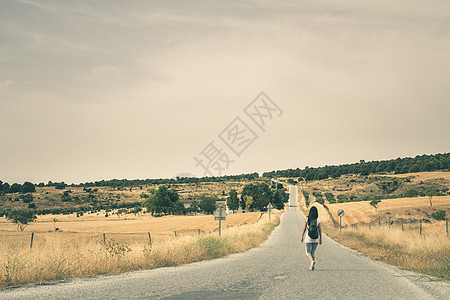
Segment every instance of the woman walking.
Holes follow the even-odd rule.
[[[318,244],[322,244],[322,233],[321,229],[320,220],[318,217],[318,213],[317,208],[313,206],[310,210],[307,218],[304,225],[301,241],[305,241],[306,245],[306,254],[310,261],[310,270],[313,271],[315,267],[315,252]],[[303,238],[307,230],[306,239]]]

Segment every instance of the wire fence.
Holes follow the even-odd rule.
[[[408,230],[409,231],[416,231],[421,237],[426,229],[431,227],[432,223],[431,221],[425,218],[418,219],[412,218],[403,218],[381,217],[381,216],[369,222],[358,222],[350,224],[342,225],[333,218],[333,222],[336,227],[341,229],[344,228],[351,228],[355,229],[362,228],[374,229],[383,227],[384,228],[400,229],[400,227],[402,231]],[[449,224],[447,217],[439,229],[440,222],[435,222],[433,225],[433,232],[440,232],[445,233],[448,237],[449,233]]]
[[[59,231],[40,232],[20,231],[0,231],[0,243],[7,245],[29,244],[31,248],[38,246],[44,246],[50,242],[55,241],[59,243],[70,243],[74,244],[78,242],[86,243],[92,241],[101,242],[105,242],[108,240],[112,240],[123,243],[142,243],[151,245],[154,243],[163,242],[185,236],[196,236],[211,233],[219,232],[219,227],[216,227],[209,231],[206,231],[199,228],[160,231],[156,232],[81,232]],[[248,224],[245,222],[236,226],[230,225],[223,226],[222,230],[229,228],[242,226]]]

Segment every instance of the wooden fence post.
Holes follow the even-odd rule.
[[[32,232],[31,235],[30,245],[30,249],[32,249],[34,236],[34,232]]]
[[[422,236],[422,218],[420,221],[420,236]]]
[[[379,227],[381,227],[381,217],[379,215]]]
[[[446,218],[446,233],[448,236],[448,218]]]
[[[200,235],[200,229],[198,229],[198,235]]]
[[[103,235],[103,243],[106,243],[106,237],[104,232]]]
[[[150,247],[152,243],[151,240],[151,236],[150,232],[148,232],[149,243]]]
[[[175,230],[174,233],[175,237],[177,237],[177,234]]]

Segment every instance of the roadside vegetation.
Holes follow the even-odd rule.
[[[70,209],[66,208],[56,217],[35,209],[0,209],[0,215],[4,221],[0,221],[0,286],[4,286],[103,274],[114,274],[127,271],[170,266],[219,257],[233,253],[241,252],[254,247],[266,240],[269,234],[279,221],[279,215],[290,197],[282,184],[258,182],[244,184],[239,182],[240,189],[229,189],[228,194],[223,189],[218,196],[210,186],[210,193],[199,194],[187,208],[180,200],[179,189],[162,185],[140,191],[140,202],[113,203],[88,206],[84,211],[74,207],[76,214],[67,215]],[[222,236],[218,237],[218,224],[210,214],[217,208],[218,203],[231,205],[231,210],[239,210],[239,213],[232,213],[222,223]],[[266,212],[269,202],[274,206],[273,217],[270,222]],[[23,203],[23,199],[33,201],[31,194],[19,194],[18,197]],[[60,198],[72,198],[71,192],[64,191]],[[190,189],[195,189],[197,185],[191,185]],[[90,193],[98,191],[86,190]],[[12,230],[20,230],[20,234]]]
[[[450,209],[450,197],[448,193],[450,172],[427,172],[410,174],[388,175],[383,179],[374,181],[371,177],[355,176],[343,176],[338,179],[328,179],[301,183],[299,207],[306,213],[313,204],[318,208],[324,231],[328,236],[341,244],[356,250],[372,259],[394,265],[400,268],[434,276],[439,279],[450,282],[450,239],[446,231],[446,219],[449,215]],[[349,194],[360,195],[366,191],[374,195],[378,192],[382,197],[375,197],[369,200],[348,201],[344,202],[334,201],[328,195],[325,200],[318,194],[333,192],[338,200],[344,194],[348,200]],[[397,191],[397,195],[403,195],[389,199],[381,184],[378,190],[375,183],[398,182],[399,184],[385,184],[391,187],[391,192]],[[437,193],[412,193],[406,196],[404,191],[408,191],[419,186],[425,186],[427,190],[440,191]],[[346,212],[342,220],[343,229],[339,231],[339,218],[336,212],[341,208]],[[336,192],[340,186],[344,188]],[[410,181],[403,181],[406,177]],[[372,190],[368,188],[372,184]],[[339,182],[340,185],[333,185]]]
[[[445,220],[424,226],[423,230],[427,232],[421,236],[419,234],[419,225],[413,226],[408,226],[403,232],[400,226],[390,227],[387,224],[380,227],[374,226],[370,228],[368,226],[346,227],[340,233],[339,229],[329,223],[325,223],[324,232],[329,236],[338,242],[346,246],[354,249],[372,259],[382,261],[386,263],[394,265],[400,268],[434,276],[450,283],[450,240],[445,233]]]
[[[300,188],[300,207],[306,212],[312,204],[317,206],[327,234],[338,241],[369,256],[403,268],[433,275],[448,281],[450,249],[449,238],[443,232],[443,224],[450,214],[450,153],[445,153],[371,162],[362,161],[352,164],[312,168],[308,167],[267,172],[261,177],[256,173],[229,176],[196,178],[186,177],[134,180],[118,179],[72,184],[61,182],[10,184],[0,180],[0,216],[1,220],[0,267],[0,286],[49,280],[117,273],[132,270],[167,266],[217,257],[249,249],[264,241],[279,219],[269,222],[265,213],[270,202],[274,209],[283,210],[289,198],[284,182]],[[205,217],[213,212],[219,203],[227,206],[231,216],[258,214],[256,224],[237,227],[226,227],[222,237],[218,238],[213,225],[201,231],[198,224],[192,223],[187,231],[191,235],[177,235],[175,228],[165,229],[164,236],[173,238],[155,238],[150,246],[149,226],[142,230],[135,229],[146,223],[147,218],[164,221],[173,218],[182,218],[186,222],[199,214]],[[43,226],[47,229],[39,231],[46,241],[37,243],[30,250],[30,241],[17,241],[17,237]],[[345,209],[344,230],[336,229],[338,209]],[[114,239],[112,233],[131,235],[136,234],[141,237],[134,239]],[[100,218],[113,222],[105,222],[98,230],[88,219]],[[71,234],[82,234],[84,239],[64,239]],[[69,228],[82,223],[84,227],[81,233]],[[423,225],[423,235],[417,233],[418,227]],[[105,231],[109,233],[107,238],[99,238]],[[399,219],[403,225],[403,231],[399,232]],[[372,226],[376,220],[384,226]],[[118,231],[108,231],[109,226]],[[74,218],[85,222],[66,219]]]
[[[266,240],[271,231],[278,225],[281,211],[273,211],[271,220],[268,220],[268,214],[264,215],[257,223],[224,229],[220,238],[216,232],[199,235],[189,235],[170,240],[149,245],[148,242],[119,242],[113,239],[99,240],[80,240],[73,242],[65,242],[57,238],[49,239],[44,243],[36,245],[31,250],[28,243],[0,243],[0,286],[3,287],[21,284],[90,276],[105,274],[115,274],[128,271],[164,267],[217,258],[234,253],[242,252],[257,246]]]

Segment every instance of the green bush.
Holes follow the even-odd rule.
[[[329,192],[326,192],[325,195],[326,199],[330,202],[328,203],[335,203],[336,201],[336,200],[333,194]]]
[[[324,202],[323,196],[321,192],[314,192],[312,193],[314,197],[315,197],[317,202],[323,204]]]
[[[410,189],[405,192],[405,197],[415,197],[419,196],[419,191],[414,189]]]
[[[31,194],[24,194],[26,195],[22,195],[21,198],[24,203],[31,203],[33,200],[33,195]]]
[[[433,212],[431,215],[432,218],[439,221],[444,220],[445,220],[446,216],[446,211],[442,210],[436,212]]]
[[[347,202],[348,200],[347,196],[342,194],[337,196],[339,204],[340,203]]]

